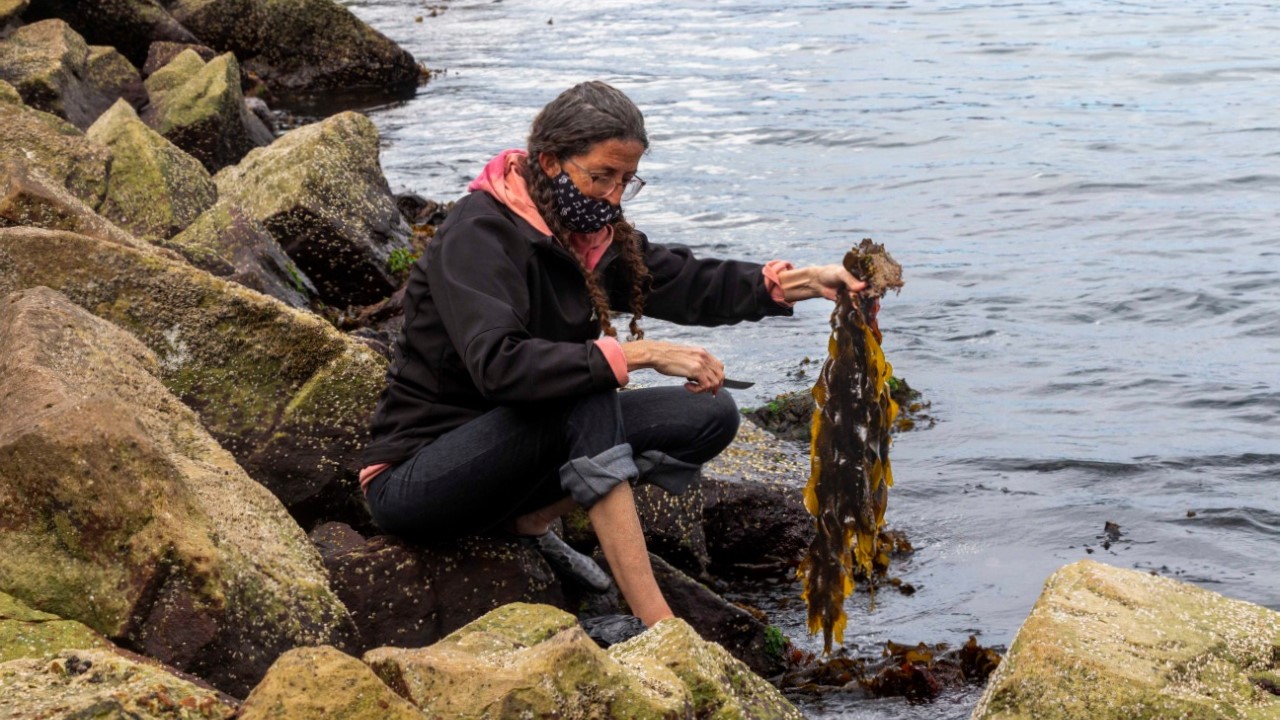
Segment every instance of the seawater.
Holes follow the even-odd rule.
[[[655,241],[688,245],[703,255],[812,264],[835,262],[863,236],[883,242],[906,269],[906,289],[885,301],[880,319],[889,360],[931,403],[937,426],[898,437],[887,520],[910,537],[918,552],[893,572],[919,589],[910,598],[890,591],[851,599],[846,644],[869,653],[885,641],[1008,644],[1054,568],[1084,558],[1155,572],[1280,610],[1280,160],[1280,6],[1273,3],[1068,0],[1057,2],[772,2],[764,0],[421,1],[365,0],[348,6],[438,72],[411,100],[368,110],[383,135],[382,163],[393,188],[444,200],[459,196],[487,159],[503,148],[521,146],[536,110],[579,80],[604,79],[628,93],[646,114],[652,146],[639,171],[649,185],[625,211]],[[829,304],[811,300],[791,318],[710,330],[647,322],[650,337],[703,344],[724,359],[731,376],[758,382],[737,396],[742,407],[813,384],[801,361],[825,356]],[[803,705],[814,718],[965,718],[976,700],[975,690],[916,707],[897,700],[854,702],[835,697]],[[776,623],[803,648],[820,649],[820,638],[808,638],[794,587],[763,595]],[[1125,534],[1107,550],[1100,543],[1108,520]]]

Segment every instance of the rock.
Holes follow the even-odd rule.
[[[326,720],[332,718],[348,720],[421,720],[424,716],[417,708],[393,692],[362,662],[332,647],[297,648],[281,656],[241,706],[239,720]]]
[[[331,306],[368,305],[392,294],[400,284],[388,267],[392,250],[410,249],[409,228],[397,210],[378,161],[378,133],[373,123],[361,114],[346,112],[292,131],[277,139],[270,147],[253,151],[238,165],[222,170],[215,177],[221,199],[244,207],[253,218],[264,224],[290,257],[315,283],[322,300]]]
[[[49,656],[0,662],[0,716],[11,718],[125,718],[131,720],[158,720],[191,719],[228,720],[235,716],[235,705],[219,693],[175,676],[161,668],[120,656],[109,650],[66,650]]]
[[[101,635],[84,624],[33,609],[9,595],[0,591],[0,664],[19,658],[38,658],[69,649],[109,648],[110,643]],[[3,700],[0,700],[0,710],[4,709]]]
[[[20,27],[0,44],[0,78],[12,84],[28,106],[59,116],[81,129],[88,127],[98,115],[113,103],[118,96],[111,96],[106,88],[98,87],[92,83],[89,70],[90,50],[84,39],[61,20],[48,20]]]
[[[755,672],[767,678],[783,672],[785,665],[779,649],[773,653],[768,648],[768,627],[744,610],[728,602],[705,586],[672,567],[660,558],[651,554],[651,561],[656,579],[664,597],[675,615],[696,629],[700,636],[721,645],[735,657],[749,666]]]
[[[108,151],[85,138],[83,132],[56,116],[25,106],[11,85],[0,80],[0,127],[4,128],[5,140],[0,146],[0,160],[16,158],[31,166],[38,168],[90,207],[98,207],[105,193],[110,156]]]
[[[207,64],[192,50],[186,49],[167,65],[151,74],[145,82],[152,103],[142,116],[146,124],[204,164],[211,173],[239,162],[251,149],[272,143],[272,136],[255,116],[246,109],[240,86],[240,71],[235,57],[229,53],[219,56]]]
[[[420,72],[413,56],[360,20],[342,5],[332,0],[177,0],[169,4],[172,13],[208,44],[221,50],[234,52],[244,60],[245,68],[265,80],[273,90],[411,90],[417,86]]]
[[[0,229],[0,294],[43,284],[61,291],[82,307],[133,333],[159,357],[159,379],[199,414],[203,425],[251,476],[277,495],[305,527],[320,517],[347,519],[358,524],[369,520],[356,480],[355,456],[366,440],[368,420],[385,382],[386,363],[372,351],[351,340],[314,315],[292,310],[276,301],[217,278],[181,262],[169,261],[153,250],[130,250],[78,235],[27,228]]]
[[[147,56],[142,68],[142,75],[149,76],[168,64],[184,51],[189,49],[196,53],[201,60],[206,63],[210,62],[217,57],[218,52],[204,45],[187,43],[179,43],[164,41],[158,41],[152,43],[148,50]]]
[[[126,247],[143,248],[144,244],[100,215],[39,170],[30,167],[21,159],[11,158],[0,162],[0,227],[15,226],[29,226],[53,230],[65,230]]]
[[[238,206],[228,201],[217,204],[198,217],[188,228],[162,245],[176,251],[197,267],[218,276],[278,299],[293,308],[308,308],[317,293],[315,286],[287,255],[264,225],[248,215]]]
[[[698,577],[704,577],[710,562],[702,522],[703,496],[700,482],[694,482],[684,494],[675,495],[653,485],[640,485],[635,488],[635,501],[649,549],[677,567]]]
[[[973,714],[974,720],[1033,718],[1040,720],[1090,718],[1094,720],[1178,718],[1280,718],[1280,698],[1273,685],[1280,659],[1280,613],[1149,573],[1112,567],[1086,560],[1062,567],[1049,578],[1041,596],[1017,634],[1008,655],[993,674]]]
[[[140,238],[152,240],[168,238],[182,231],[217,200],[217,189],[207,171],[199,162],[144,124],[127,101],[119,100],[88,129],[87,138],[111,150],[112,160],[106,196],[98,211]]]
[[[82,622],[117,642],[199,677],[236,696],[247,692],[279,654],[299,645],[342,644],[355,634],[348,613],[330,590],[318,553],[275,498],[246,475],[201,427],[198,418],[156,379],[161,361],[138,340],[45,287],[13,293],[0,301],[0,378],[6,413],[0,417],[0,501],[6,509],[5,532],[0,535],[0,588],[39,609]]]
[[[427,546],[413,545],[390,536],[377,536],[365,542],[331,526],[320,537],[330,537],[335,546],[323,556],[334,589],[352,614],[360,633],[360,648],[367,649],[383,646],[418,647],[433,643],[492,609],[511,602],[533,602],[565,606],[565,599],[558,580],[536,551],[517,543],[479,536]]]
[[[749,418],[743,418],[733,442],[724,452],[703,466],[703,478],[711,480],[767,480],[777,483],[789,483],[802,490],[809,477],[810,466],[807,446],[785,442],[763,430]]]
[[[774,689],[717,646],[704,641],[682,620],[670,619],[628,641],[603,651],[587,636],[572,615],[547,606],[516,603],[496,609],[430,647],[414,650],[383,648],[367,653],[363,658],[386,683],[429,715],[461,718],[502,717],[621,718],[639,717],[670,718],[800,718],[799,713]]]
[[[763,573],[771,575],[792,575],[814,536],[814,521],[803,506],[803,489],[792,484],[766,479],[741,479],[735,480],[712,479],[704,481],[702,518],[712,570],[718,573]]]
[[[23,17],[29,21],[51,18],[60,18],[66,21],[90,43],[115,47],[129,59],[132,64],[139,67],[144,63],[150,43],[159,40],[186,43],[199,42],[190,32],[173,19],[157,0],[95,0],[88,2],[81,0],[40,0],[31,6]]]
[[[137,69],[120,53],[114,47],[104,46],[89,46],[90,51],[85,78],[94,86],[100,89],[110,98],[124,98],[134,109],[144,107],[149,100],[142,78]]]
[[[21,15],[27,8],[29,4],[29,0],[0,0],[0,29],[2,29],[11,22],[17,22]]]

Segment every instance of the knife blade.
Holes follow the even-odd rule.
[[[725,378],[723,382],[723,387],[731,389],[747,389],[753,387],[755,383],[754,382]]]

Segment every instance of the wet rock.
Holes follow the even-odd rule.
[[[385,361],[314,315],[302,312],[149,250],[130,250],[78,235],[27,228],[0,229],[0,293],[41,285],[55,288],[86,309],[133,333],[160,357],[159,378],[199,415],[205,427],[248,473],[280,498],[305,527],[320,517],[343,518],[359,524],[368,520],[356,479],[355,454],[365,443],[368,419],[385,382]]]
[[[194,50],[186,49],[171,62],[152,74],[144,81],[152,102],[143,115],[143,120],[160,134],[197,159],[211,172],[238,163],[251,149],[272,143],[273,136],[245,106],[240,84],[240,71],[235,57],[228,52],[205,64]]]
[[[39,658],[69,649],[105,648],[111,645],[103,636],[81,623],[36,610],[0,591],[0,664],[19,658]],[[4,707],[0,699],[0,711]]]
[[[704,500],[700,482],[694,482],[683,494],[675,495],[653,485],[640,485],[635,488],[635,502],[649,549],[677,567],[698,577],[704,577],[710,561],[704,532],[702,512]]]
[[[118,655],[109,650],[66,650],[46,657],[21,659],[0,663],[0,716],[11,718],[126,718],[132,720],[173,720],[177,718],[227,720],[235,715],[235,704],[219,693],[175,676],[161,668]]]
[[[173,18],[157,0],[95,0],[91,2],[80,0],[40,0],[31,5],[23,17],[29,21],[60,18],[68,23],[90,43],[115,47],[139,68],[144,63],[150,43],[159,40],[186,43],[199,42],[191,33]]]
[[[82,129],[87,127],[121,95],[112,93],[113,87],[101,87],[93,83],[94,76],[90,72],[90,50],[84,39],[61,20],[49,20],[20,27],[0,44],[0,77],[14,86],[28,106],[56,115]]]
[[[177,0],[169,4],[172,13],[208,44],[221,50],[234,52],[244,60],[245,67],[266,81],[273,90],[391,90],[416,88],[420,71],[412,55],[360,20],[342,5],[332,0]]]
[[[118,245],[142,249],[145,244],[99,215],[55,181],[37,169],[29,167],[23,160],[12,158],[0,162],[0,227],[25,226],[74,232]]]
[[[182,231],[217,200],[217,189],[207,171],[199,162],[144,124],[127,101],[119,100],[88,129],[87,137],[112,151],[112,162],[106,195],[98,211],[140,238],[151,240],[168,238]]]
[[[149,76],[170,63],[182,52],[189,49],[196,53],[203,62],[208,63],[215,59],[219,53],[215,50],[204,45],[199,44],[158,41],[151,44],[141,71],[143,76]]]
[[[239,720],[326,720],[332,718],[347,720],[419,720],[424,717],[418,709],[390,689],[361,661],[330,646],[294,649],[280,657],[241,706]]]
[[[565,599],[558,581],[537,552],[518,543],[492,538],[465,538],[458,541],[420,546],[389,536],[376,536],[365,542],[328,523],[318,537],[331,539],[324,558],[335,591],[352,613],[360,633],[359,648],[368,649],[382,646],[415,647],[429,645],[492,609],[511,602],[533,602],[565,606]]]
[[[656,579],[664,597],[675,615],[696,629],[701,637],[717,643],[760,675],[770,677],[781,672],[785,666],[780,647],[770,648],[767,626],[744,610],[728,602],[705,586],[669,565],[661,557],[650,555]]]
[[[1047,580],[1045,589],[1016,636],[1008,655],[993,675],[973,714],[974,720],[1029,718],[1048,720],[1089,717],[1096,720],[1189,717],[1201,718],[1280,717],[1280,697],[1256,681],[1260,673],[1275,673],[1280,660],[1280,613],[1246,602],[1229,599],[1200,588],[1142,572],[1082,561],[1062,567]]]
[[[4,127],[4,142],[0,144],[0,160],[19,159],[31,166],[38,168],[90,207],[97,207],[104,198],[110,157],[107,150],[88,140],[80,130],[58,117],[26,106],[14,88],[0,79],[0,127]]]
[[[179,253],[195,266],[213,274],[278,299],[293,308],[308,308],[317,293],[315,286],[287,255],[264,225],[248,215],[242,208],[230,202],[221,202],[200,215],[187,229],[163,244]]]
[[[298,645],[343,644],[354,634],[349,615],[330,590],[320,558],[282,505],[238,467],[233,459],[201,427],[198,418],[157,380],[161,360],[131,335],[85,311],[51,289],[35,287],[0,299],[0,340],[7,352],[0,360],[0,393],[7,409],[0,422],[0,501],[6,509],[5,531],[0,537],[0,587],[34,607],[85,623],[124,646],[201,677],[229,693],[243,696],[279,654]]]
[[[813,522],[804,507],[800,487],[775,480],[719,480],[714,479],[705,481],[703,488],[704,502],[702,516],[713,570],[719,573],[786,575],[792,574],[814,535]]]
[[[239,204],[267,228],[293,260],[317,286],[321,299],[330,306],[368,305],[391,295],[400,285],[388,266],[392,250],[410,250],[409,229],[397,210],[378,161],[378,133],[372,122],[357,113],[346,112],[292,131],[277,139],[270,147],[252,152],[238,165],[219,172],[215,177],[221,199]]]

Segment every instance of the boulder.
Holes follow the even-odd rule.
[[[776,576],[793,574],[814,536],[814,521],[803,505],[803,488],[793,483],[766,479],[704,480],[702,518],[712,570],[721,574],[764,574]]]
[[[197,267],[218,276],[278,299],[293,308],[307,308],[318,294],[314,284],[291,260],[265,226],[232,202],[221,202],[203,213],[180,234],[161,244],[176,251]]]
[[[382,646],[419,647],[433,643],[492,609],[511,602],[532,602],[565,606],[565,599],[559,583],[546,562],[533,550],[518,543],[480,536],[427,546],[414,545],[390,536],[376,536],[367,541],[327,524],[321,536],[343,539],[323,555],[335,592],[351,612],[360,633],[359,647],[363,650]]]
[[[141,239],[152,240],[168,238],[183,230],[217,200],[217,189],[209,174],[199,162],[144,124],[129,103],[122,99],[118,101],[87,130],[87,138],[111,150],[112,160],[106,195],[98,211]]]
[[[104,92],[108,98],[122,98],[135,108],[140,108],[146,105],[149,100],[140,72],[120,53],[114,47],[104,46],[89,46],[90,51],[86,74],[87,81]]]
[[[387,687],[364,663],[332,647],[297,648],[281,656],[241,706],[238,720],[327,720],[335,717],[344,720],[420,720],[425,717],[417,708]]]
[[[170,4],[171,13],[206,42],[219,50],[235,52],[244,62],[245,68],[265,80],[273,90],[350,90],[410,91],[417,86],[421,72],[412,55],[369,26],[335,0],[177,0]]]
[[[677,567],[698,577],[705,577],[710,560],[702,521],[703,495],[700,481],[692,483],[687,491],[677,496],[653,485],[641,485],[635,488],[635,501],[649,549]]]
[[[60,17],[68,23],[90,43],[117,47],[136,67],[144,63],[150,43],[159,40],[187,43],[199,42],[193,35],[170,16],[157,0],[40,0],[31,5],[23,17],[29,21]]]
[[[251,476],[273,491],[306,527],[322,516],[366,522],[368,517],[356,479],[355,455],[367,438],[367,424],[385,381],[386,361],[314,315],[293,310],[276,301],[210,275],[187,264],[167,260],[155,251],[123,248],[75,234],[24,228],[0,229],[0,294],[43,284],[60,291],[82,307],[133,333],[159,357],[159,376],[166,386],[199,414],[205,427]]]
[[[90,207],[98,207],[105,194],[110,155],[107,150],[88,140],[81,131],[58,117],[26,106],[11,85],[0,79],[0,127],[4,127],[4,142],[0,144],[0,160],[19,159],[30,165],[38,168]]]
[[[274,138],[270,132],[246,107],[240,85],[240,72],[234,55],[226,53],[205,64],[194,50],[186,49],[167,65],[151,74],[144,83],[152,101],[142,116],[145,122],[163,136],[196,158],[212,172],[238,162],[253,148],[270,144]]]
[[[196,53],[203,62],[208,63],[215,59],[219,53],[206,45],[158,41],[151,44],[145,61],[141,69],[144,76],[150,76],[156,71],[172,62],[182,52],[189,49]]]
[[[178,677],[161,668],[116,654],[110,650],[66,650],[43,657],[21,659],[0,663],[0,718],[127,718],[131,720],[228,720],[235,716],[235,703],[219,693]]]
[[[28,106],[59,116],[81,129],[88,127],[98,115],[113,103],[118,96],[111,96],[108,89],[96,86],[91,80],[89,69],[90,50],[84,39],[61,20],[47,20],[18,28],[0,46],[0,78],[12,84]]]
[[[1048,579],[1043,592],[1016,636],[1007,656],[993,674],[973,714],[974,720],[1058,719],[1139,720],[1166,718],[1280,718],[1280,612],[1144,572],[1117,568],[1086,560],[1062,567]]]
[[[40,658],[67,649],[109,648],[110,643],[101,635],[84,624],[33,609],[10,595],[0,592],[0,664],[19,658]],[[0,699],[0,710],[4,707]]]
[[[267,148],[255,150],[235,166],[224,169],[215,176],[220,199],[238,204],[267,228],[287,253],[316,285],[322,300],[331,306],[368,305],[392,294],[400,284],[388,266],[393,249],[410,249],[410,229],[397,210],[378,160],[378,133],[371,120],[354,112],[345,112],[285,134]]]
[[[504,717],[617,718],[644,717],[663,718],[800,718],[799,713],[773,688],[716,645],[704,641],[682,620],[670,619],[630,640],[603,651],[587,636],[572,615],[548,606],[516,603],[496,609],[430,647],[413,650],[382,648],[367,653],[363,658],[386,683],[431,716],[463,718]]]
[[[198,418],[159,382],[160,360],[137,339],[45,287],[12,293],[0,301],[0,393],[7,411],[0,419],[0,503],[6,508],[4,533],[0,535],[0,588],[37,608],[85,623],[118,643],[203,678],[234,696],[246,693],[279,654],[299,645],[342,644],[355,634],[348,613],[330,590],[319,555],[279,502],[244,473],[201,426]]]
[[[22,14],[27,8],[29,4],[29,0],[0,0],[0,29],[2,29],[11,22],[17,22]]]
[[[143,248],[144,244],[100,215],[38,169],[29,167],[22,159],[12,158],[0,161],[0,227],[17,226],[29,226],[53,230],[65,230],[126,247]]]

